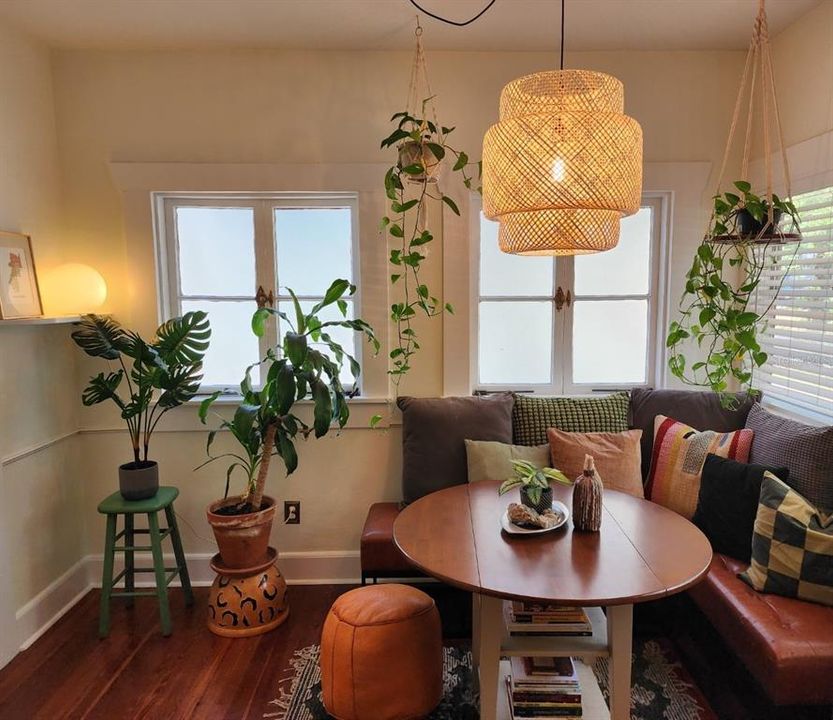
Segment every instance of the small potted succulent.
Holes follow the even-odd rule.
[[[208,506],[207,519],[213,529],[223,563],[227,568],[242,569],[257,565],[266,555],[276,506],[273,498],[264,495],[271,457],[280,456],[288,476],[297,469],[298,459],[295,443],[298,438],[321,437],[327,434],[334,423],[341,429],[347,423],[350,413],[347,401],[352,392],[343,387],[340,376],[343,363],[348,362],[354,381],[359,377],[360,365],[329,334],[330,328],[348,328],[363,334],[378,352],[379,344],[371,327],[361,319],[347,319],[344,295],[353,295],[357,289],[349,281],[340,279],[333,282],[321,300],[305,313],[292,290],[287,289],[293,301],[294,318],[279,310],[265,307],[255,311],[251,327],[258,338],[264,335],[266,322],[272,316],[279,316],[286,329],[280,347],[269,348],[266,358],[248,368],[240,387],[242,399],[231,420],[222,420],[220,427],[209,433],[207,444],[209,463],[222,458],[229,459],[225,496]],[[212,456],[211,449],[218,430],[228,430],[243,449]],[[235,470],[242,471],[247,483],[243,494],[229,497],[229,481]],[[312,426],[298,415],[298,403],[310,399],[312,407]],[[318,315],[330,305],[337,305],[343,318],[324,322]],[[209,409],[220,393],[215,393],[202,402],[199,417],[205,424]],[[261,365],[262,386],[258,388],[251,383],[251,369]]]
[[[571,487],[574,483],[563,473],[556,469],[547,467],[539,468],[530,462],[522,460],[511,460],[512,464],[514,475],[503,482],[499,488],[499,495],[503,495],[516,487],[520,488],[520,495],[522,504],[540,513],[552,507],[553,497],[551,482],[557,482]]]
[[[158,464],[148,457],[151,436],[162,417],[169,411],[193,398],[199,390],[203,358],[209,346],[210,327],[205,311],[195,311],[170,320],[160,325],[152,342],[146,342],[135,332],[126,330],[109,316],[85,315],[71,337],[87,355],[118,363],[118,369],[93,376],[82,395],[83,405],[90,406],[110,400],[117,405],[125,422],[132,443],[133,461],[119,466],[119,485],[122,496],[127,500],[138,500],[154,497],[159,487]]]

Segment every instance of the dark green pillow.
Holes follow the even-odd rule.
[[[546,431],[552,427],[567,432],[623,432],[628,430],[629,396],[627,392],[620,392],[600,397],[545,397],[516,394],[513,412],[513,430],[514,444],[531,446],[544,444],[548,442]]]

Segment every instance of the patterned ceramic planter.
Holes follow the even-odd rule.
[[[533,502],[528,493],[526,487],[521,487],[520,492],[521,500],[522,504],[540,513],[552,508],[553,496],[553,492],[552,488],[547,488],[546,490],[542,490],[539,502],[537,503]]]

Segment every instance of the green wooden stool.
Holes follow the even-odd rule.
[[[171,621],[168,601],[167,586],[179,574],[187,605],[193,605],[193,595],[172,502],[178,497],[178,489],[174,487],[161,487],[153,498],[135,501],[126,500],[117,491],[99,503],[98,512],[107,516],[100,613],[99,637],[107,637],[109,630],[111,597],[125,597],[131,605],[135,596],[154,596],[158,598],[163,637],[171,635]],[[155,590],[139,591],[135,589],[135,573],[155,573]],[[176,567],[165,568],[161,541],[170,534],[176,561]],[[153,554],[153,568],[137,568],[134,564],[134,551],[149,551]],[[123,552],[125,556],[124,569],[114,579],[113,572],[115,552]],[[135,529],[133,516],[137,514],[146,514],[148,519],[148,529]],[[149,534],[150,546],[135,545],[134,536],[138,534]],[[168,527],[160,530],[157,513],[164,510]],[[124,529],[117,534],[117,515],[124,515]],[[124,578],[124,590],[114,591],[116,585]],[[124,544],[120,546],[115,544],[123,536]]]

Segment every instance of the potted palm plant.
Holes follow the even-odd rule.
[[[572,485],[573,483],[563,472],[553,468],[539,468],[530,462],[522,460],[512,460],[513,476],[504,481],[499,488],[499,495],[503,495],[516,487],[520,489],[520,495],[522,504],[535,510],[540,513],[552,507],[553,497],[551,482],[558,482],[565,485]]]
[[[329,328],[348,328],[362,333],[378,352],[379,344],[371,327],[361,319],[347,319],[344,295],[354,295],[356,289],[348,280],[333,281],[322,300],[305,313],[294,292],[288,289],[293,302],[294,318],[279,310],[265,307],[255,311],[251,327],[258,337],[262,337],[269,317],[277,316],[287,327],[279,347],[269,349],[265,358],[247,369],[240,387],[241,401],[231,420],[223,420],[219,429],[229,430],[243,450],[210,456],[217,430],[210,432],[207,443],[209,462],[222,458],[230,459],[225,497],[212,503],[207,510],[207,518],[214,532],[224,565],[230,568],[252,567],[266,557],[276,501],[264,494],[271,458],[275,455],[280,456],[288,476],[297,469],[298,459],[295,444],[298,438],[321,437],[328,433],[333,423],[342,429],[349,419],[348,392],[342,385],[339,374],[346,361],[355,380],[360,376],[360,365],[330,335]],[[247,481],[242,495],[228,497],[228,481],[235,470],[241,471]],[[335,304],[341,310],[342,320],[321,321],[320,312]],[[312,425],[298,415],[298,402],[312,400]],[[219,392],[201,403],[199,414],[203,423]],[[262,388],[253,387],[251,369],[261,365]]]
[[[120,410],[131,440],[133,460],[119,466],[119,490],[126,500],[139,500],[154,496],[159,486],[157,462],[149,459],[150,439],[161,418],[172,409],[190,400],[197,393],[202,377],[202,362],[210,340],[210,326],[205,312],[195,311],[170,320],[160,325],[152,342],[146,342],[136,333],[125,329],[112,318],[95,315],[84,315],[71,337],[87,355],[118,364],[118,368],[92,377],[82,395],[83,405],[90,406],[107,401],[113,401]]]

